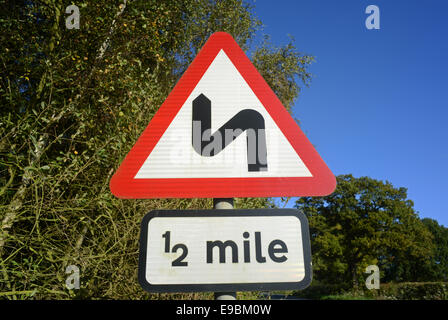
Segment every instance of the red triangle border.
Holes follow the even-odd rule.
[[[210,198],[254,197],[295,196],[324,196],[332,193],[336,186],[336,179],[297,124],[236,42],[228,33],[218,32],[211,35],[206,43],[183,75],[128,154],[110,181],[110,191],[119,198]],[[309,170],[313,177],[300,177],[226,178],[198,178],[134,179],[138,171],[158,142],[180,109],[221,49],[223,50],[243,77]]]

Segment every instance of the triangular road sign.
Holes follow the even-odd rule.
[[[337,183],[334,176],[294,120],[233,38],[225,32],[213,33],[153,118],[110,181],[110,188],[113,194],[121,198],[212,198],[294,196],[323,196],[333,192]]]

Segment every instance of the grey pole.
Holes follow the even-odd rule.
[[[234,209],[234,203],[233,198],[215,198],[214,197],[213,202],[214,209]],[[236,292],[215,292],[214,296],[215,300],[236,300]]]

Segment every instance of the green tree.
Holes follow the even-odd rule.
[[[368,177],[355,178],[351,175],[339,175],[337,179],[337,187],[334,193],[325,197],[304,197],[297,200],[296,207],[302,210],[309,219],[313,259],[313,267],[316,279],[330,283],[352,285],[356,287],[364,277],[363,273],[368,265],[375,264],[379,266],[382,276],[382,280],[409,281],[418,280],[418,274],[412,270],[412,266],[422,263],[431,256],[432,248],[431,236],[413,209],[413,202],[407,198],[407,190],[403,188],[395,188],[391,183],[379,181]]]
[[[80,9],[80,29],[65,28],[65,8],[73,1],[53,0],[0,0],[3,9],[0,13],[0,106],[0,294],[13,298],[37,297],[42,298],[98,297],[105,298],[167,298],[172,296],[146,295],[137,283],[138,236],[140,220],[149,210],[158,208],[175,209],[212,208],[211,199],[120,200],[111,195],[108,186],[110,178],[198,51],[213,32],[222,31],[230,33],[243,49],[248,49],[261,22],[255,16],[253,7],[240,0],[199,1],[163,0],[87,0],[76,2]],[[305,70],[311,58],[301,54],[289,47],[287,58],[274,54],[278,48],[269,49],[265,46],[255,51],[255,65],[260,68],[268,60],[284,75],[279,82],[267,77],[268,82],[288,107],[299,92],[298,81],[308,82],[309,74]],[[65,288],[65,267],[71,264],[79,266],[81,274],[81,290],[71,292]],[[270,206],[268,199],[237,199],[236,206],[253,208]],[[265,68],[261,70],[265,77],[269,70]]]
[[[312,75],[308,72],[308,68],[314,60],[314,56],[304,55],[297,51],[292,39],[286,46],[280,47],[276,47],[271,44],[267,36],[261,45],[254,53],[252,59],[254,64],[265,80],[269,83],[271,87],[287,109],[290,109],[300,92],[301,84],[307,86],[309,85]],[[283,71],[288,70],[288,72]]]
[[[439,224],[435,219],[425,218],[421,220],[423,223],[432,234],[435,247],[434,253],[430,260],[425,264],[420,267],[421,272],[427,281],[448,281],[448,228],[444,227],[445,226]]]

